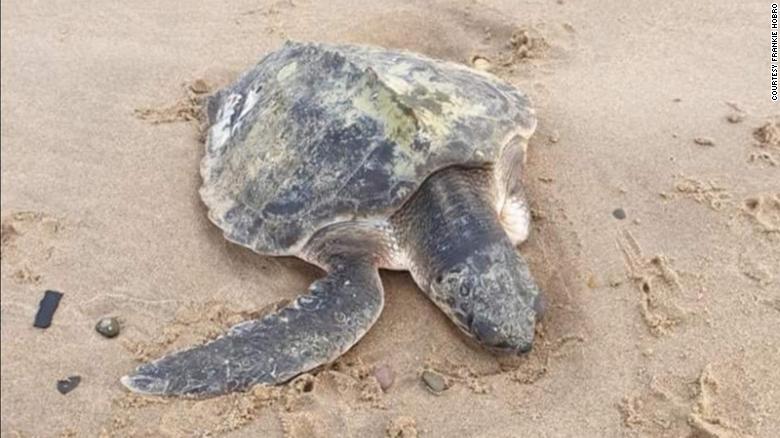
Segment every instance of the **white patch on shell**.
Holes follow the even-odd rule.
[[[242,110],[239,116],[239,119],[243,119],[246,115],[257,103],[259,99],[260,93],[259,91],[255,91],[253,88],[246,96],[246,100],[242,108]]]
[[[232,117],[236,110],[236,106],[240,101],[242,97],[239,93],[233,93],[225,99],[218,113],[217,120],[212,126],[209,132],[209,139],[211,143],[212,151],[216,152],[222,149],[232,133],[230,124]]]
[[[405,78],[405,76],[412,66],[406,62],[398,62],[391,67],[388,71],[388,74],[382,78],[383,82],[397,93],[402,95],[412,93],[413,87]]]

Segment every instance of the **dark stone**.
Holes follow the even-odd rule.
[[[65,379],[57,381],[57,389],[60,393],[64,395],[70,392],[74,389],[79,385],[81,381],[81,377],[76,375],[77,376],[70,376]]]
[[[616,208],[612,213],[613,216],[618,219],[621,220],[625,219],[627,216],[625,212],[622,208]]]
[[[447,383],[445,377],[438,373],[434,371],[425,370],[422,374],[422,379],[426,386],[428,390],[435,394],[441,393],[447,389]]]
[[[41,328],[48,328],[51,324],[53,316],[63,295],[62,293],[51,290],[46,290],[43,298],[40,302],[38,311],[35,317],[34,327]]]

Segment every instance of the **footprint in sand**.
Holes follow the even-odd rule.
[[[741,206],[735,200],[730,190],[714,181],[704,181],[690,177],[680,176],[674,186],[674,194],[660,193],[664,199],[673,199],[678,196],[692,199],[701,204],[706,205],[714,211],[728,211],[729,215],[740,211],[750,218],[758,230],[769,239],[777,239],[780,235],[780,193],[764,193],[745,198]]]
[[[4,270],[7,269],[11,272],[10,276],[17,284],[39,284],[43,278],[40,272],[45,264],[51,259],[54,251],[54,242],[63,228],[60,220],[43,213],[27,211],[23,212],[16,212],[3,217],[0,223],[0,257]]]
[[[765,166],[776,167],[780,164],[780,120],[774,119],[766,122],[753,130],[753,137],[755,141],[752,150],[749,155],[748,162]]]
[[[770,120],[753,130],[753,136],[756,141],[755,145],[755,150],[750,155],[749,162],[763,163],[772,166],[777,166],[780,159],[780,119]]]
[[[776,238],[780,237],[780,192],[773,194],[761,194],[749,197],[744,201],[742,210],[751,220],[759,231],[767,236],[767,238]]]
[[[679,376],[669,375],[652,378],[639,393],[625,397],[618,405],[625,427],[643,436],[664,437],[708,437],[731,438],[754,436],[759,425],[758,410],[752,401],[755,395],[743,369],[736,363],[725,363],[717,365],[707,364],[697,376]]]
[[[667,195],[664,197],[671,197],[678,196],[695,200],[696,202],[707,206],[711,209],[717,211],[722,210],[732,204],[732,195],[728,189],[714,180],[704,181],[691,177],[679,176],[674,185],[674,189],[675,195]]]
[[[693,303],[694,299],[690,292],[691,287],[684,284],[683,277],[674,267],[670,259],[664,255],[658,255],[651,257],[645,257],[636,239],[628,230],[624,230],[617,236],[617,244],[624,256],[625,268],[627,275],[634,283],[640,298],[640,309],[644,322],[652,334],[657,336],[665,334],[677,326],[691,319],[694,314],[687,303]],[[703,288],[700,277],[692,274],[685,274],[686,282],[701,290]]]

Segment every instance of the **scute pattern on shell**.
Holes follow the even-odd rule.
[[[203,179],[201,195],[208,208],[211,220],[223,229],[228,239],[264,254],[295,255],[314,232],[327,225],[348,220],[385,218],[398,209],[431,173],[451,165],[479,165],[498,161],[503,147],[519,137],[527,139],[535,128],[535,116],[526,96],[493,76],[453,63],[437,61],[415,54],[362,46],[287,43],[283,48],[267,56],[232,85],[216,93],[207,103],[209,130],[201,172]]]

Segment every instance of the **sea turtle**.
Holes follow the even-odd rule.
[[[353,346],[377,320],[385,302],[378,269],[408,270],[419,287],[463,332],[494,352],[517,354],[531,350],[541,294],[516,246],[528,236],[530,215],[519,179],[526,156],[527,142],[537,123],[529,99],[514,87],[489,74],[454,63],[435,60],[413,53],[364,46],[290,43],[268,55],[233,84],[215,93],[207,102],[208,133],[201,171],[203,182],[200,193],[211,218],[229,240],[265,255],[296,256],[328,272],[289,305],[260,319],[240,323],[215,340],[142,365],[121,381],[133,391],[152,394],[209,396],[247,389],[256,383],[278,384],[339,357]]]

